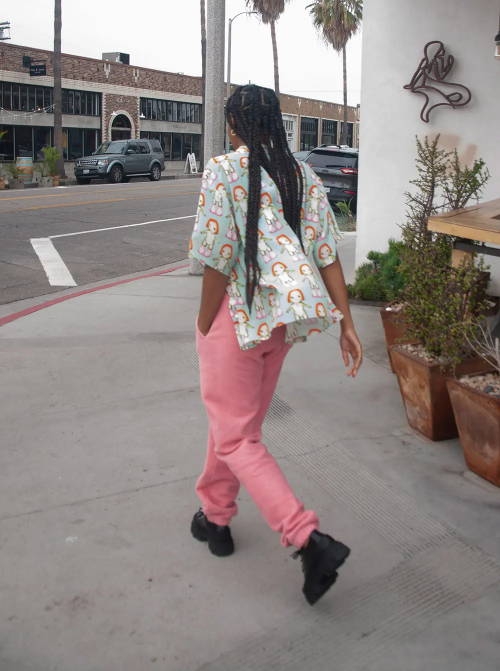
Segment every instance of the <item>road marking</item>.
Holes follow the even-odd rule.
[[[40,261],[51,286],[76,286],[76,283],[64,262],[49,238],[34,238],[30,240],[32,246]]]
[[[23,211],[30,211],[55,208],[84,206],[94,204],[118,202],[136,200],[151,199],[150,194],[145,196],[137,196],[130,198],[126,197],[122,198],[106,199],[92,200],[70,203],[56,203],[52,204],[7,210],[2,210],[0,213],[5,214]],[[191,192],[171,193],[170,196],[177,195],[191,195],[198,194],[200,191]]]
[[[179,217],[143,222],[119,226],[108,227],[104,228],[87,230],[78,232],[74,232],[70,233],[53,235],[46,239],[50,240],[58,238],[69,237],[79,235],[89,234],[90,233],[107,231],[119,229],[132,227],[143,226],[151,224],[167,222],[181,220],[186,219],[193,218],[197,215],[188,215]]]

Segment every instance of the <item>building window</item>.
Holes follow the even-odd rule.
[[[7,131],[7,133],[0,138],[0,161],[9,161],[14,160],[14,126],[0,126],[0,131]]]
[[[141,114],[147,119],[154,120],[189,123],[200,123],[201,117],[201,104],[161,100],[145,98],[141,98],[140,105]]]
[[[337,134],[338,122],[333,120],[328,120],[324,119],[322,123],[322,135],[321,144],[330,145],[337,145]]]
[[[15,126],[15,153],[16,157],[32,157],[33,153],[33,147],[32,126]]]
[[[0,160],[14,160],[18,157],[30,157],[35,161],[43,161],[43,147],[53,145],[53,132],[51,127],[15,126],[0,126],[0,130],[7,130],[7,134],[0,140]],[[94,129],[64,128],[63,133],[63,155],[65,160],[73,160],[86,154],[90,154],[100,145],[100,130]]]
[[[198,158],[200,154],[201,137],[200,134],[183,134],[166,132],[148,131],[141,131],[140,137],[148,139],[158,139],[163,149],[166,160],[185,160],[188,153],[194,153]]]
[[[83,129],[83,154],[84,156],[92,154],[96,150],[100,143],[100,131],[96,129]]]
[[[283,115],[283,123],[285,130],[289,147],[292,152],[296,151],[295,139],[295,135],[296,119],[293,117],[287,115]]]
[[[302,117],[301,122],[300,149],[301,151],[313,149],[318,145],[318,119]]]
[[[52,112],[53,96],[53,90],[48,87],[20,84],[12,84],[8,82],[0,82],[0,107],[6,110],[21,111],[25,112],[40,111]],[[100,93],[95,93],[62,89],[62,98],[63,114],[69,114],[95,116],[100,116]]]
[[[63,89],[62,94],[62,108],[63,114],[92,116],[100,116],[100,93],[87,92]]]
[[[352,122],[348,122],[347,125],[347,139],[346,144],[350,147],[354,146],[353,145],[353,128],[354,124]],[[343,121],[341,124],[341,131],[343,127]]]
[[[33,145],[34,161],[44,161],[44,156],[42,151],[43,147],[51,146],[51,127],[33,127]]]

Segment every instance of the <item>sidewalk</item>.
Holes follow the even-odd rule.
[[[0,328],[0,350],[3,394],[0,505],[0,671],[217,671],[301,670],[368,671],[494,671],[498,670],[500,590],[500,491],[466,471],[458,441],[433,444],[415,435],[407,426],[396,382],[389,370],[377,308],[354,305],[353,313],[366,349],[366,360],[357,381],[345,377],[334,330],[292,348],[265,427],[267,442],[301,498],[319,513],[323,528],[352,546],[352,554],[332,591],[312,609],[301,596],[301,569],[262,520],[245,492],[241,493],[240,514],[233,524],[237,552],[231,558],[217,559],[189,536],[189,521],[198,504],[192,490],[203,461],[206,421],[199,398],[193,330],[201,278],[188,276],[184,268],[81,295],[13,321]],[[0,317],[44,301],[37,299],[1,307]]]

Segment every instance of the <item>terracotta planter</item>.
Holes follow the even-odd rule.
[[[60,185],[60,177],[58,176],[52,176],[52,184],[55,188],[56,187]]]
[[[470,470],[500,487],[500,398],[498,398],[467,386],[455,379],[449,379],[447,384],[457,424],[460,439],[464,452],[465,460]]]
[[[0,190],[4,190],[6,186],[6,180],[4,178],[0,177]]]
[[[391,346],[404,343],[409,341],[406,337],[406,327],[403,310],[396,312],[391,309],[391,304],[389,304],[380,309],[380,314],[384,331],[387,350],[392,372],[395,372],[391,354]]]
[[[458,431],[447,387],[447,379],[450,375],[450,371],[445,371],[437,364],[431,364],[409,352],[405,351],[396,345],[391,348],[391,356],[404,404],[409,425],[414,429],[431,440],[436,441],[454,438],[458,436]],[[489,370],[488,365],[480,357],[468,359],[456,368],[456,375],[470,374]]]

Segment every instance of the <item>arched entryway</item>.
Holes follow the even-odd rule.
[[[122,140],[131,139],[132,135],[132,128],[131,121],[127,115],[123,114],[118,114],[112,119],[111,130],[111,140]]]

